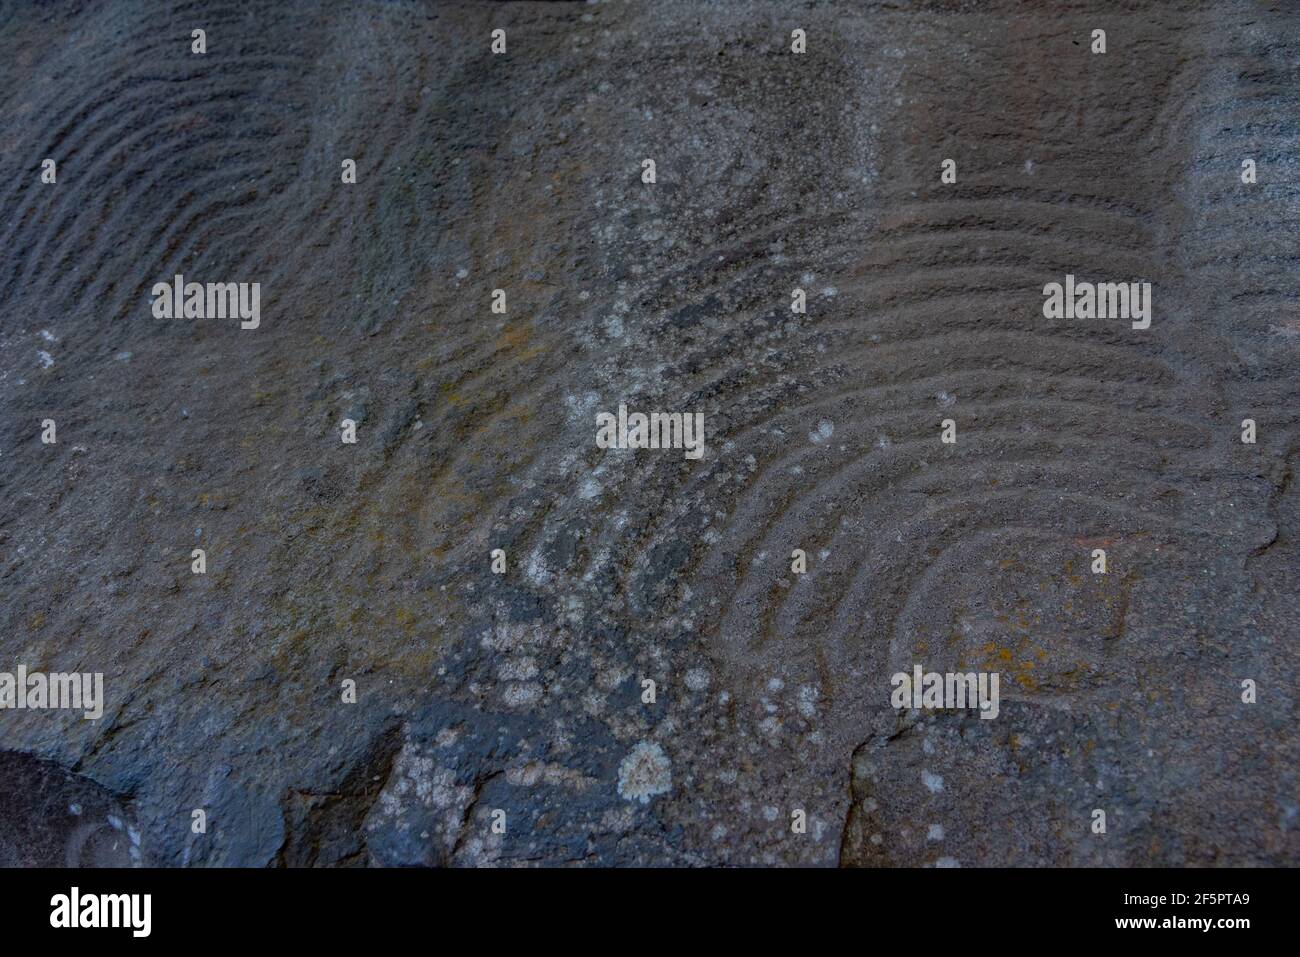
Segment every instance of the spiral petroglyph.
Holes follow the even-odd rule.
[[[1121,865],[1296,864],[1295,804],[1300,297],[1300,16],[1265,2],[847,4],[103,3],[0,4],[0,591],[0,672],[103,673],[102,719],[38,709],[0,709],[0,756],[56,794],[90,793],[135,831],[121,850],[156,865]],[[978,675],[983,704],[894,706],[892,674]],[[113,835],[62,819],[41,858],[118,861]],[[36,786],[14,795],[14,816],[40,817]],[[1106,809],[1106,842],[1088,828],[1094,808]],[[15,851],[0,809],[0,855]]]

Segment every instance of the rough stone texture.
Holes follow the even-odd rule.
[[[0,867],[126,867],[149,862],[141,852],[141,832],[120,800],[91,780],[27,755],[0,751]]]
[[[1300,861],[1295,694],[1299,634],[1300,257],[1300,14],[1286,2],[951,3],[819,4],[3,3],[0,19],[0,669],[104,671],[108,701],[102,721],[58,712],[0,711],[0,863],[112,862],[112,834],[81,834],[66,806],[137,829],[144,862],[166,865],[1295,864]],[[894,712],[888,676],[914,665],[1000,671],[1002,715]],[[629,408],[706,412],[708,454],[597,449],[594,413]],[[179,271],[191,280],[261,282],[263,324],[152,318],[149,290]],[[1154,283],[1153,324],[1043,318],[1041,288],[1064,278]],[[668,792],[619,794],[620,766],[656,743],[668,761]],[[1110,574],[1089,574],[1091,548],[1108,549]],[[939,444],[940,419],[958,421],[958,445]],[[339,443],[341,418],[359,422],[358,445]],[[44,157],[59,161],[58,186],[39,183]],[[190,574],[191,548],[207,549],[208,575]],[[1257,446],[1238,441],[1244,417],[1260,423]],[[508,54],[489,54],[489,32],[507,29]],[[208,55],[189,54],[193,28],[207,29]],[[38,441],[44,417],[58,420],[58,445]],[[809,290],[807,315],[789,311],[794,286]],[[492,288],[508,290],[508,315],[489,311]],[[357,160],[359,183],[339,183],[341,159]],[[945,157],[958,160],[958,184],[938,183]],[[1260,163],[1257,186],[1238,179],[1246,156]],[[794,547],[808,551],[808,574],[789,574]],[[807,55],[788,52],[793,28],[808,31]],[[1092,28],[1107,29],[1108,53],[1089,53]],[[190,833],[192,809],[207,809],[209,834]],[[492,548],[507,550],[508,574],[490,574]],[[1088,830],[1095,807],[1108,810],[1108,834]],[[1240,702],[1241,679],[1258,682],[1259,703]],[[791,810],[807,810],[807,834],[791,834]],[[643,158],[656,159],[658,183],[641,183]]]

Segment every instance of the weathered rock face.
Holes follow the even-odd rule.
[[[120,800],[93,781],[28,755],[0,751],[0,845],[0,867],[126,867],[148,863],[141,851],[141,833]]]
[[[108,862],[123,851],[157,865],[1203,864],[1299,863],[1296,713],[1300,302],[1298,170],[1300,17],[1287,3],[1230,3],[614,4],[0,5],[0,595],[0,671],[103,672],[105,714],[0,709],[0,863],[19,863]],[[998,671],[1001,713],[894,710],[889,676],[913,669]],[[595,416],[628,408],[705,413],[706,454],[597,448]],[[226,319],[155,319],[150,290],[178,273],[195,282],[260,282],[261,327]],[[1042,287],[1069,275],[1093,282],[1151,282],[1153,320],[1045,318]],[[1091,573],[1092,549],[1107,550],[1107,574]],[[341,419],[357,423],[357,444],[340,442]],[[807,53],[791,53],[791,30],[807,31]]]

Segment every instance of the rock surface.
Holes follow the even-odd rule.
[[[821,4],[0,3],[0,668],[105,673],[103,719],[56,711],[0,710],[0,864],[120,862],[123,849],[155,865],[1196,865],[1300,863],[1295,696],[1300,622],[1300,310],[1300,12],[1269,2],[825,2]],[[888,678],[914,666],[1001,673],[1001,715],[893,710]],[[595,413],[629,408],[706,413],[706,455],[596,448]],[[1151,329],[1116,320],[1044,319],[1042,286],[1065,277],[1153,283]],[[262,323],[153,318],[150,288],[178,273],[198,282],[260,282]],[[1108,550],[1108,574],[1089,572],[1096,547]],[[207,574],[191,574],[191,549],[206,550]],[[1240,442],[1242,419],[1258,422],[1258,443]],[[808,573],[790,574],[794,548],[807,551]],[[341,419],[357,422],[357,444],[340,442]],[[1241,183],[1242,159],[1258,162],[1258,183]],[[957,160],[957,183],[939,182],[944,158]],[[807,314],[790,311],[793,288],[807,290]],[[39,179],[44,158],[58,161],[56,185]],[[207,54],[189,52],[194,28],[206,30]],[[57,421],[57,445],[39,441],[45,418]]]

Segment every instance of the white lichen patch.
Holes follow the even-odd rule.
[[[415,815],[423,821],[433,820],[447,847],[453,846],[465,809],[473,799],[473,789],[457,783],[453,770],[438,765],[430,755],[423,753],[415,743],[407,740],[397,758],[392,773],[384,787],[366,825],[370,831],[389,824],[401,832],[411,828],[410,813],[418,808],[435,815],[431,818],[426,815]]]
[[[810,720],[815,717],[817,704],[819,697],[819,690],[813,686],[801,686],[799,690],[798,707],[799,713],[805,718]]]
[[[525,656],[502,662],[498,667],[498,677],[504,681],[526,681],[538,675],[538,666],[533,658]]]
[[[632,675],[631,670],[617,665],[611,665],[599,668],[596,675],[596,683],[599,688],[608,692],[615,690]]]
[[[529,707],[536,704],[541,699],[543,690],[540,684],[533,682],[524,682],[508,684],[502,696],[505,704],[510,707]]]
[[[604,713],[606,706],[606,701],[604,697],[594,689],[590,689],[583,694],[581,701],[583,709],[586,714],[592,717],[597,717]]]
[[[709,673],[705,669],[699,668],[694,668],[686,672],[685,679],[685,683],[690,690],[697,691],[702,691],[708,688],[710,681]]]
[[[539,546],[530,554],[525,565],[525,573],[531,582],[537,585],[544,585],[551,577],[551,573],[547,567]]]
[[[638,801],[647,805],[652,797],[666,793],[671,789],[671,766],[669,760],[658,743],[644,741],[637,744],[621,763],[618,772],[617,790],[620,796],[630,801]]]
[[[615,833],[624,833],[631,830],[635,822],[633,809],[625,807],[608,810],[602,815],[601,825],[605,830]]]
[[[585,791],[596,783],[595,779],[585,776],[580,772],[557,764],[533,761],[519,767],[507,769],[506,776],[508,783],[518,787],[533,787],[540,784],[555,787],[563,787],[578,791]]]

